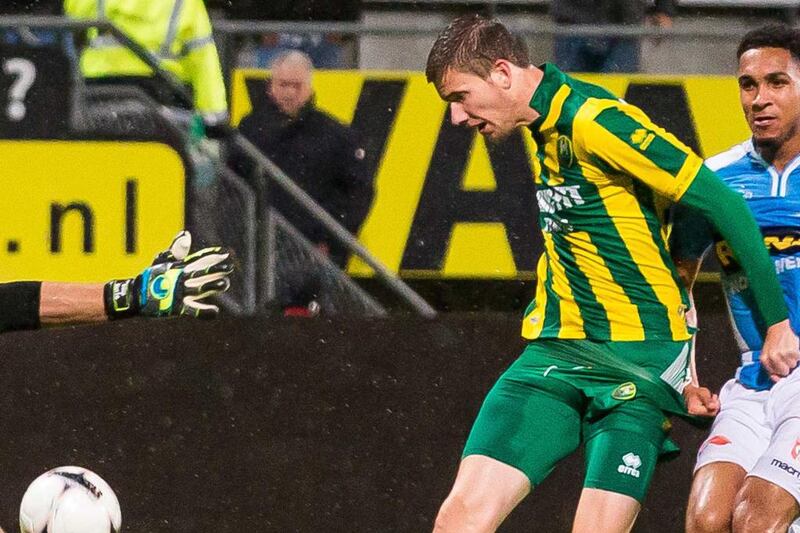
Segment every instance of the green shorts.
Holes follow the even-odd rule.
[[[667,341],[609,342],[578,340],[543,339],[530,342],[522,354],[498,380],[487,396],[470,433],[463,455],[486,455],[523,471],[535,487],[552,471],[557,462],[572,452],[584,441],[586,446],[586,475],[584,486],[625,494],[643,501],[659,456],[678,451],[667,437],[671,425],[665,413],[685,414],[682,398],[678,390],[685,379],[688,365],[688,343]]]

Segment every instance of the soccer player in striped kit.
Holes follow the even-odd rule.
[[[681,393],[688,380],[690,331],[684,318],[690,302],[668,253],[661,215],[668,201],[688,204],[709,218],[740,258],[751,281],[757,305],[769,328],[761,356],[770,372],[785,375],[798,359],[798,339],[791,329],[781,289],[757,227],[741,196],[729,189],[689,148],[651,121],[641,110],[625,103],[601,87],[574,80],[552,65],[531,66],[525,46],[500,23],[474,14],[457,18],[438,37],[428,57],[426,74],[448,106],[452,123],[475,129],[490,140],[501,139],[520,127],[528,127],[536,145],[533,163],[545,250],[538,264],[536,294],[523,319],[522,334],[530,343],[488,394],[469,435],[454,485],[436,517],[435,532],[494,531],[514,507],[551,472],[556,463],[584,443],[588,468],[572,531],[594,533],[631,530],[659,456],[677,449],[668,438],[668,413],[687,414]]]

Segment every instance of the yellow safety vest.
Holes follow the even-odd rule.
[[[107,20],[149,51],[160,60],[162,68],[173,73],[193,89],[195,110],[202,115],[206,124],[217,124],[227,120],[227,104],[225,87],[218,53],[213,39],[210,21],[202,0],[64,0],[64,13],[71,17],[86,20]],[[110,35],[91,30],[88,36],[89,41],[81,56],[81,69],[86,78],[98,78],[112,76],[150,76],[153,72],[147,65]]]

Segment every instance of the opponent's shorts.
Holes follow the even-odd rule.
[[[699,448],[695,470],[714,462],[729,462],[740,465],[751,476],[762,478],[784,489],[800,503],[800,372],[796,371],[780,381],[771,390],[755,391],[744,387],[734,380],[727,381],[720,393],[721,409],[712,426],[709,436]]]
[[[556,463],[573,451],[584,441],[586,446],[586,474],[584,486],[625,494],[643,502],[659,456],[664,451],[673,451],[666,445],[670,425],[659,402],[670,402],[662,397],[641,393],[648,388],[635,376],[615,368],[603,368],[603,352],[613,359],[625,358],[632,350],[641,361],[628,361],[641,371],[638,362],[653,365],[648,374],[658,376],[681,360],[686,342],[606,342],[546,339],[531,342],[519,358],[498,380],[487,396],[469,435],[463,455],[484,455],[510,465],[523,472],[535,487],[553,470]],[[580,352],[594,354],[584,365],[573,356]]]

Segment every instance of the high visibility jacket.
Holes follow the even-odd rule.
[[[70,17],[87,20],[107,20],[149,51],[160,60],[162,68],[173,73],[193,90],[195,111],[201,114],[207,124],[217,124],[227,119],[227,104],[225,88],[218,52],[214,43],[210,21],[202,0],[64,0],[64,13]],[[109,34],[91,30],[88,35],[89,41],[81,56],[81,67],[84,77],[91,78],[130,76],[152,76],[152,69]]]

